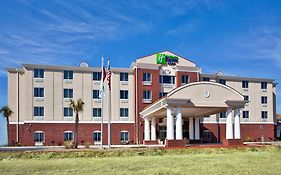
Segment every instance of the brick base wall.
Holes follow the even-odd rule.
[[[273,124],[241,124],[240,126],[241,140],[244,141],[245,139],[249,139],[253,141],[259,141],[263,137],[265,141],[269,141],[274,139],[276,134],[276,126]],[[211,142],[215,143],[219,139],[220,142],[223,143],[223,139],[225,139],[226,135],[225,136],[226,130],[225,124],[218,124],[220,125],[214,124],[201,124],[200,131],[200,135],[202,139],[203,135],[203,131],[206,130],[210,130],[211,132]]]
[[[75,134],[75,128],[74,124],[65,123],[47,124],[33,124],[35,123],[30,124],[19,124],[19,143],[22,145],[29,146],[34,145],[34,131],[43,131],[45,134],[45,138],[44,145],[64,145],[64,131],[73,131]],[[120,131],[129,131],[129,143],[134,143],[134,124],[122,123],[112,123],[111,126],[111,144],[120,144]],[[92,136],[94,131],[100,130],[100,124],[89,124],[79,123],[79,130],[78,141],[80,145],[82,141],[93,143],[93,139]],[[9,133],[10,133],[9,138],[9,143],[12,144],[16,142],[16,124],[10,124]],[[104,124],[103,129],[103,144],[107,144],[107,124]]]

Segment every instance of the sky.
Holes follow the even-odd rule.
[[[7,104],[7,73],[4,67],[20,67],[22,63],[28,63],[77,66],[81,62],[86,62],[92,67],[100,66],[101,56],[110,57],[112,67],[129,67],[132,62],[140,57],[165,50],[171,51],[193,61],[201,68],[203,73],[214,73],[221,71],[228,75],[265,78],[275,79],[277,83],[281,82],[281,0],[246,0],[240,1],[234,0],[230,1],[212,0],[165,0],[141,1],[129,0],[123,1],[75,0],[71,1],[63,0],[17,0],[1,0],[0,11],[0,106]],[[5,120],[0,116],[0,145],[6,142],[6,133]],[[277,88],[277,112],[281,114],[281,86]]]

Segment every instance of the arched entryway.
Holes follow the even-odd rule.
[[[213,82],[195,82],[176,88],[170,92],[164,97],[146,108],[140,113],[143,117],[145,126],[144,131],[145,136],[144,143],[155,143],[157,137],[156,128],[156,119],[160,119],[166,123],[166,137],[165,142],[166,146],[182,146],[186,144],[183,138],[183,127],[184,121],[188,121],[189,125],[188,136],[189,134],[189,140],[195,141],[200,139],[200,130],[199,126],[200,122],[200,117],[216,114],[222,112],[226,112],[226,136],[225,138],[226,142],[231,142],[240,139],[240,109],[244,107],[245,103],[244,98],[239,92],[228,86]]]

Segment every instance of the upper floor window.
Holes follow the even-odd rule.
[[[65,131],[64,134],[64,141],[73,141],[73,132],[71,131]]]
[[[93,99],[100,99],[99,96],[99,90],[93,90]]]
[[[151,91],[143,91],[143,99],[146,100],[151,100],[152,99],[151,95]]]
[[[44,88],[34,88],[34,97],[44,97]]]
[[[44,78],[44,70],[42,69],[34,69],[34,78]]]
[[[44,107],[34,107],[34,116],[44,116]]]
[[[175,76],[160,75],[159,79],[159,83],[164,84],[175,84]]]
[[[261,82],[261,89],[267,89],[267,82]]]
[[[101,112],[102,114],[101,108],[93,108],[93,117],[101,117]]]
[[[151,80],[151,73],[143,73],[143,79],[142,80],[146,82],[150,82]]]
[[[210,78],[208,77],[203,77],[203,81],[210,81]]]
[[[267,96],[262,96],[261,99],[261,104],[267,104]]]
[[[102,77],[101,72],[93,72],[93,80],[96,81],[100,81],[101,79],[101,75]]]
[[[242,88],[248,88],[248,86],[249,82],[245,80],[243,80],[242,83]]]
[[[220,114],[219,112],[219,117],[222,118],[226,118],[226,112],[221,112]]]
[[[127,131],[121,131],[120,134],[120,142],[122,143],[130,141],[129,140],[129,132]]]
[[[266,111],[262,111],[261,114],[261,118],[263,119],[267,119],[268,117],[268,112]]]
[[[120,117],[128,117],[128,108],[120,108]]]
[[[34,134],[34,142],[44,142],[44,132],[42,131],[35,131]]]
[[[243,111],[242,117],[245,118],[249,118],[249,111]]]
[[[73,109],[68,107],[65,107],[64,110],[64,116],[67,117],[72,117],[73,115]]]
[[[65,70],[64,73],[64,79],[73,79],[73,71],[67,70]]]
[[[160,93],[159,91],[159,98],[163,98],[162,97],[167,95],[169,93],[165,92],[161,91]]]
[[[226,85],[226,80],[224,79],[219,79],[219,83],[225,85]]]
[[[101,131],[94,131],[93,134],[93,141],[96,142],[100,142],[101,140]]]
[[[244,95],[246,96],[244,96],[244,101],[249,101],[249,96]]]
[[[128,81],[128,73],[122,73],[121,71],[120,76],[120,81]]]
[[[182,75],[181,78],[181,83],[184,84],[188,84],[189,82],[189,76],[187,75]]]
[[[64,89],[64,98],[73,98],[73,89]]]
[[[120,99],[128,99],[128,90],[120,90]]]

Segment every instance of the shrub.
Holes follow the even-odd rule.
[[[246,137],[244,140],[244,142],[253,142],[253,141],[250,137]]]
[[[65,149],[73,149],[74,147],[73,143],[71,142],[73,141],[65,141],[64,143]]]
[[[88,141],[87,140],[84,144],[85,149],[86,148],[90,148],[88,147],[92,144]]]

